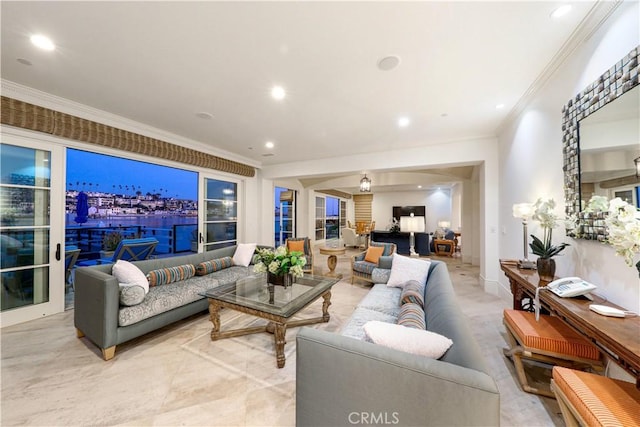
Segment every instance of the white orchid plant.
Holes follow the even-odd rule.
[[[306,264],[306,258],[302,252],[296,251],[289,251],[283,244],[274,250],[266,248],[256,249],[258,260],[254,266],[254,272],[259,273],[268,272],[277,275],[281,275],[290,274],[297,278],[303,277],[304,273],[303,268]]]
[[[542,240],[532,234],[531,236],[533,241],[529,245],[532,250],[533,254],[537,255],[541,258],[551,258],[557,255],[570,244],[562,243],[558,245],[552,245],[552,233],[554,228],[558,225],[559,218],[554,212],[556,202],[552,199],[544,200],[540,198],[533,204],[534,212],[532,219],[539,222],[543,231],[543,238]]]
[[[608,201],[606,197],[600,196],[593,196],[589,202],[585,211],[590,212],[608,212],[605,222],[608,232],[608,236],[606,242],[614,247],[617,255],[623,257],[626,263],[630,267],[634,265],[634,258],[636,254],[640,253],[640,210],[618,197]],[[640,271],[640,260],[636,265]]]

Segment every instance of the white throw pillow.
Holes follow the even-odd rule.
[[[378,321],[368,321],[363,327],[367,338],[373,343],[409,353],[424,356],[429,358],[438,359],[448,350],[453,343],[450,339],[439,334],[430,331],[407,327],[400,325]]]
[[[431,262],[430,261],[407,257],[394,253],[392,259],[392,266],[390,276],[387,282],[387,286],[403,288],[408,281],[414,280],[424,284],[427,278]]]
[[[256,243],[248,243],[242,244],[241,242],[237,247],[233,257],[233,261],[234,265],[245,266],[246,268],[250,264],[257,245]]]
[[[112,274],[118,281],[120,285],[136,285],[141,286],[145,291],[145,295],[149,290],[149,283],[144,273],[136,266],[130,262],[122,260],[118,260],[114,265],[112,269]]]

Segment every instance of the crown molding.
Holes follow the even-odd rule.
[[[524,111],[526,107],[534,98],[537,94],[556,73],[561,66],[576,50],[581,44],[590,39],[595,32],[602,26],[613,12],[622,4],[624,0],[620,0],[608,1],[598,0],[568,38],[551,60],[528,88],[508,114],[495,130],[497,136]]]
[[[262,166],[260,162],[229,152],[211,146],[204,143],[175,134],[129,119],[73,101],[7,80],[3,78],[0,83],[2,95],[11,98],[96,122],[117,128],[203,152],[258,168]]]

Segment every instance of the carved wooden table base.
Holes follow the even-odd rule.
[[[221,301],[209,298],[209,307],[210,319],[212,323],[211,340],[215,341],[220,339],[241,336],[255,333],[266,332],[274,335],[274,341],[276,352],[277,367],[282,369],[285,365],[285,361],[284,347],[286,343],[286,331],[288,327],[294,327],[312,324],[316,323],[329,322],[330,316],[328,309],[331,304],[331,292],[330,290],[321,295],[323,299],[322,312],[322,316],[314,318],[291,321],[288,318],[267,313],[257,310],[239,305]],[[268,320],[269,322],[265,325],[260,326],[221,331],[219,310],[224,307],[229,308],[244,313]]]

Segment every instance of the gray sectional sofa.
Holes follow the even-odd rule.
[[[438,261],[432,261],[424,292],[424,307],[427,330],[449,337],[454,343],[441,358],[436,360],[403,352],[365,341],[363,325],[370,320],[395,323],[400,309],[400,289],[376,283],[358,306],[339,334],[304,327],[297,335],[296,426],[349,426],[355,424],[389,424],[401,426],[445,425],[450,426],[499,426],[500,414],[498,389],[485,364],[479,348],[457,303],[446,264]]]
[[[253,266],[233,266],[202,276],[195,276],[182,281],[152,287],[146,295],[142,303],[132,306],[121,306],[120,301],[120,290],[118,281],[112,274],[112,265],[98,265],[78,268],[75,274],[74,322],[78,337],[86,337],[100,348],[104,359],[108,360],[114,357],[116,345],[120,344],[195,314],[208,310],[208,301],[199,294],[213,287],[235,281],[252,273]],[[145,274],[153,270],[189,264],[197,265],[202,262],[234,256],[236,245],[203,253],[133,262]]]

